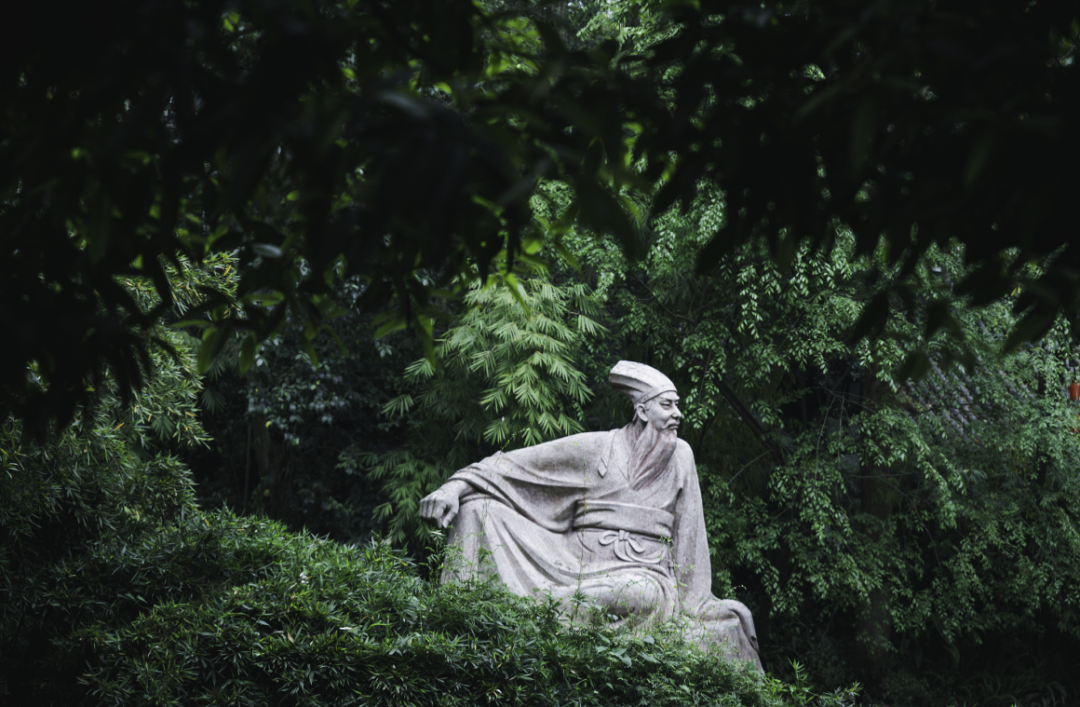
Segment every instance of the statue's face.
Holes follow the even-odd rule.
[[[637,407],[638,418],[659,430],[677,429],[682,417],[677,405],[679,397],[674,391],[663,393]]]

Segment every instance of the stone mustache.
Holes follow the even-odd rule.
[[[664,374],[644,364],[621,361],[610,372],[609,383],[631,397],[635,406],[634,420],[619,430],[579,434],[511,452],[496,454],[456,472],[444,485],[421,501],[420,515],[449,530],[448,544],[457,550],[443,580],[465,580],[478,573],[493,572],[512,592],[525,597],[535,592],[548,593],[565,602],[579,594],[621,622],[638,625],[685,616],[689,638],[702,647],[717,646],[729,660],[748,661],[761,668],[753,619],[747,607],[738,601],[716,599],[711,593],[711,569],[700,491],[692,449],[676,435],[681,416],[674,384]]]

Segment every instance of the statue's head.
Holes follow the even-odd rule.
[[[648,424],[658,430],[676,430],[682,417],[677,405],[679,398],[672,381],[661,372],[645,364],[627,361],[620,361],[614,366],[609,375],[609,384],[628,395],[635,405],[635,418],[641,425]]]

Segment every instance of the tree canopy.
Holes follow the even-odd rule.
[[[611,65],[611,52],[540,51],[541,33],[516,14],[487,13],[471,3],[143,3],[130,0],[83,12],[55,12],[56,20],[3,21],[5,29],[35,28],[4,40],[3,103],[7,112],[0,140],[0,227],[4,234],[2,322],[15,336],[3,359],[2,412],[29,418],[38,429],[54,418],[66,422],[108,364],[126,396],[138,388],[147,367],[147,331],[172,307],[174,283],[166,272],[167,262],[235,250],[240,274],[235,307],[219,292],[202,304],[206,365],[234,329],[247,332],[240,365],[250,366],[256,345],[290,316],[310,324],[308,339],[338,310],[328,296],[335,277],[360,276],[365,288],[362,306],[378,310],[397,298],[400,322],[415,324],[423,342],[431,347],[431,291],[485,273],[496,254],[508,252],[507,277],[543,237],[527,203],[538,175],[565,178],[583,195],[581,215],[599,230],[615,224],[630,244],[630,219],[601,185],[637,179],[626,163],[622,131],[626,99],[654,112],[662,110],[658,97]],[[146,311],[114,283],[124,275],[144,275],[154,283],[161,304]],[[45,4],[25,12],[48,14]]]
[[[985,303],[1023,283],[1018,310],[1027,312],[1009,344],[1045,333],[1057,312],[1077,310],[1076,253],[1067,247],[1077,147],[1076,6],[1063,2],[993,4],[921,0],[798,2],[765,4],[616,2],[596,11],[616,27],[603,42],[566,42],[565,7],[439,2],[154,2],[114,0],[90,9],[40,3],[4,8],[0,81],[0,230],[3,234],[0,322],[13,335],[0,363],[0,412],[18,414],[38,430],[69,419],[108,366],[128,398],[148,372],[149,328],[172,307],[174,282],[165,263],[233,251],[241,274],[234,307],[219,293],[201,305],[205,366],[236,329],[246,335],[240,364],[250,366],[257,345],[291,316],[308,323],[308,340],[340,309],[331,297],[334,277],[359,276],[365,289],[361,306],[384,313],[387,327],[411,324],[431,351],[432,296],[488,273],[504,251],[503,277],[573,221],[614,236],[632,258],[641,252],[640,229],[673,204],[687,207],[705,179],[722,189],[729,208],[697,258],[702,269],[754,235],[766,235],[781,265],[806,241],[825,247],[841,225],[853,229],[860,254],[887,240],[889,258],[909,271],[928,246],[958,240],[979,267],[953,290]],[[534,220],[529,202],[541,178],[565,181],[574,196],[555,224]],[[116,276],[150,277],[160,303],[144,310],[115,285]],[[1037,282],[999,257],[1006,247],[1046,261]],[[859,335],[884,323],[889,293],[882,293],[867,306]],[[639,213],[622,191],[626,186],[657,192],[650,211]],[[927,322],[928,332],[954,322],[943,304]],[[901,278],[894,293],[910,296]]]
[[[1023,285],[1015,311],[1026,314],[1006,342],[1007,349],[1048,332],[1058,312],[1076,315],[1079,253],[1070,246],[1071,196],[1080,184],[1072,165],[1080,154],[1080,141],[1070,127],[1080,121],[1080,76],[1074,67],[1080,12],[1068,2],[996,3],[895,0],[872,4],[840,1],[765,4],[755,9],[721,2],[686,5],[673,12],[684,31],[652,48],[654,62],[678,68],[670,82],[678,115],[688,116],[676,174],[660,190],[653,208],[660,211],[685,195],[689,182],[706,177],[726,190],[729,224],[703,249],[698,266],[709,266],[723,252],[754,235],[767,234],[779,263],[788,263],[801,242],[830,245],[840,223],[853,229],[858,254],[873,252],[883,238],[889,260],[910,275],[928,247],[961,243],[968,261],[979,265],[937,306],[927,322],[928,335],[943,325],[958,326],[945,304],[952,296],[967,295],[984,305]],[[868,304],[858,333],[884,326],[889,295],[914,296],[901,277],[892,292],[882,292]],[[1031,258],[1045,265],[1034,282],[1022,267]],[[1003,254],[1017,248],[1023,258]]]

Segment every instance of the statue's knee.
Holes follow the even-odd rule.
[[[636,577],[626,581],[610,583],[595,587],[588,593],[595,603],[603,606],[611,613],[618,616],[643,615],[651,614],[665,606],[665,594],[659,581],[645,577]]]

